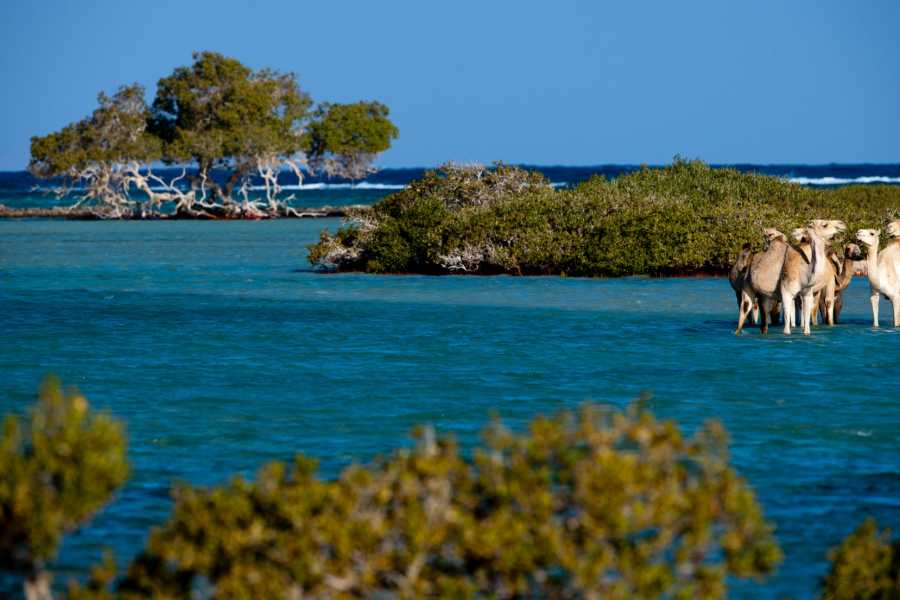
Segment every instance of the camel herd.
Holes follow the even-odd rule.
[[[815,219],[804,228],[792,230],[793,245],[779,230],[768,228],[763,231],[765,246],[763,251],[754,254],[746,243],[728,276],[735,292],[739,313],[736,334],[740,334],[750,314],[755,322],[759,322],[761,333],[767,333],[769,320],[775,323],[781,314],[785,334],[790,334],[792,327],[797,326],[797,312],[804,335],[809,335],[811,323],[818,322],[819,312],[827,324],[834,325],[843,305],[842,293],[852,280],[855,261],[864,258],[861,249],[854,243],[845,244],[842,257],[830,248],[830,242],[839,234],[847,230],[843,221]],[[880,249],[880,229],[862,229],[857,231],[856,238],[866,249],[865,259],[870,288],[870,298],[874,327],[879,327],[878,310],[880,294],[892,302],[894,327],[900,327],[900,220],[888,224],[884,231],[890,239],[885,249]]]

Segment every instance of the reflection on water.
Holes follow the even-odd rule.
[[[412,425],[428,421],[470,445],[493,409],[517,425],[537,414],[591,400],[623,405],[643,391],[653,391],[652,409],[691,428],[710,417],[722,419],[732,436],[734,462],[757,490],[786,553],[786,562],[768,587],[740,586],[735,595],[810,597],[824,568],[825,551],[869,513],[896,529],[900,523],[900,330],[869,328],[867,281],[857,278],[848,291],[841,326],[815,329],[812,337],[748,334],[732,336],[736,311],[733,293],[724,279],[600,279],[322,275],[308,271],[305,246],[337,220],[244,223],[0,221],[0,397],[4,411],[20,410],[32,401],[41,375],[51,371],[80,386],[91,400],[127,421],[134,475],[128,487],[96,521],[67,541],[60,563],[63,573],[83,568],[110,544],[123,559],[140,547],[148,526],[165,518],[172,479],[208,484],[300,451],[318,457],[327,476],[353,460],[364,461],[401,443]],[[882,301],[883,323],[890,307]]]

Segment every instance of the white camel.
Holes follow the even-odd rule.
[[[806,237],[810,240],[811,252],[808,262],[799,251],[795,251],[797,260],[791,261],[791,252],[786,257],[782,274],[780,288],[785,313],[790,311],[797,296],[801,297],[801,324],[804,335],[809,335],[812,313],[816,305],[814,297],[818,293],[825,294],[826,318],[829,325],[834,324],[834,299],[836,283],[833,270],[829,265],[825,247],[825,243],[847,228],[842,221],[817,219],[810,222],[806,230]],[[784,333],[790,336],[793,319],[785,314],[784,323]]]
[[[852,263],[863,256],[856,244],[849,244],[844,249],[843,258],[830,247],[826,248],[826,266],[832,270],[836,283],[834,294],[834,307],[833,312],[835,323],[842,306],[842,292],[849,284],[852,277]],[[791,232],[791,236],[797,245],[791,248],[801,254],[807,265],[811,259],[812,248],[805,228],[796,228]],[[814,297],[814,306],[812,318],[812,325],[819,325],[819,314],[827,316],[826,299],[820,291]],[[795,308],[789,312],[792,327],[796,326],[797,320],[796,315],[801,313],[800,299],[799,295],[795,300]],[[786,271],[793,269],[795,271],[793,278],[797,277],[797,266],[788,264],[797,258],[792,256],[790,261],[787,257],[784,267]],[[789,250],[788,254],[794,254]]]
[[[860,229],[856,235],[857,239],[868,248],[866,261],[870,288],[870,299],[873,316],[873,327],[879,327],[878,309],[879,305],[879,295],[883,295],[892,302],[893,314],[893,323],[894,327],[900,327],[900,240],[890,242],[884,250],[879,251],[880,239],[880,230],[872,229]],[[886,231],[892,238],[896,238],[900,233],[900,222],[894,221],[887,226]]]
[[[900,220],[897,220],[887,224],[885,230],[889,237],[895,239],[900,239]]]
[[[790,280],[794,288],[799,292],[799,282],[800,273],[810,261],[812,256],[812,247],[805,227],[792,229],[791,236],[795,244],[787,249],[781,278]],[[797,315],[802,315],[800,303],[801,298],[797,294],[794,305],[789,309],[783,308],[783,318],[790,320],[790,326],[795,327],[798,319]],[[814,324],[818,325],[817,318],[814,316]]]

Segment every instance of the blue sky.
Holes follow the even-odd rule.
[[[138,80],[152,93],[155,82],[178,65],[189,64],[192,50],[214,50],[236,57],[255,68],[267,67],[296,72],[303,87],[319,100],[346,101],[375,98],[388,104],[402,136],[378,162],[384,166],[431,166],[447,160],[550,164],[663,163],[677,153],[714,162],[900,162],[900,1],[877,0],[861,3],[831,1],[677,2],[521,1],[387,2],[345,1],[167,2],[84,1],[7,2],[0,26],[0,65],[5,91],[0,96],[0,169],[20,169],[27,163],[29,136],[48,133],[91,112],[97,92]]]

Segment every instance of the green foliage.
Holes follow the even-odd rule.
[[[419,430],[416,445],[366,467],[348,467],[336,482],[316,479],[312,462],[299,456],[292,466],[274,462],[262,470],[254,483],[240,478],[214,489],[178,488],[172,518],[152,534],[144,552],[133,562],[118,589],[121,596],[187,598],[202,581],[216,597],[572,597],[630,598],[635,597],[722,598],[726,576],[759,577],[771,572],[781,556],[752,491],[728,464],[725,433],[712,422],[688,440],[673,423],[660,421],[634,406],[622,414],[585,406],[579,413],[534,420],[527,434],[514,434],[497,423],[486,432],[486,445],[466,461],[453,441]]]
[[[87,133],[88,125],[86,120],[68,125],[58,132],[51,133],[45,136],[32,136],[31,141],[31,157],[28,167],[29,172],[38,177],[46,178],[68,174],[71,169],[84,167],[88,162],[89,149],[86,144],[89,137]]]
[[[358,246],[356,239],[360,234],[359,227],[351,225],[342,228],[333,235],[325,231],[320,232],[320,242],[310,246],[308,260],[313,264],[338,264],[347,265],[359,260],[359,254],[355,253]]]
[[[132,161],[145,162],[157,159],[160,155],[160,141],[145,130],[148,110],[144,101],[144,88],[138,84],[122,87],[111,97],[101,92],[98,96],[98,106],[90,117],[69,125],[59,131],[43,136],[36,136],[31,138],[31,158],[28,169],[31,173],[39,177],[71,176],[89,167],[100,167]]]
[[[117,574],[116,563],[111,553],[105,553],[103,562],[91,568],[86,584],[83,585],[75,581],[70,581],[66,598],[70,600],[113,600],[116,596],[110,591]]]
[[[316,112],[316,117],[308,126],[309,139],[308,152],[314,165],[318,165],[327,172],[332,172],[354,179],[358,179],[366,175],[370,170],[372,160],[376,155],[389,149],[392,140],[398,137],[399,131],[388,117],[389,111],[388,107],[378,102],[358,102],[351,104],[322,104]]]
[[[375,272],[426,271],[432,270],[442,243],[441,234],[441,226],[448,216],[448,211],[438,198],[428,197],[416,202],[404,212],[404,218],[386,221],[387,227],[380,227],[374,231],[369,241],[369,245],[373,256],[366,265],[367,270]]]
[[[409,186],[387,198],[375,206],[376,213],[401,218],[404,212],[423,198],[437,199],[449,209],[458,209],[468,207],[490,207],[505,199],[530,190],[548,190],[552,189],[546,179],[538,172],[530,172],[520,168],[497,163],[490,169],[477,165],[462,165],[448,163],[435,170],[427,171],[421,179],[411,182]]]
[[[308,95],[301,91],[293,74],[282,74],[269,70],[253,71],[235,59],[211,51],[193,54],[194,62],[190,67],[177,67],[172,74],[159,80],[156,95],[152,105],[151,129],[166,142],[165,159],[171,162],[195,161],[203,169],[226,165],[231,161],[241,162],[241,158],[258,155],[289,155],[301,150],[305,142],[301,126],[308,116],[312,103]]]
[[[826,600],[900,600],[900,540],[891,541],[891,530],[879,531],[874,519],[868,519],[828,554],[832,567],[822,583],[821,599]]]
[[[805,188],[773,177],[741,173],[733,169],[713,169],[698,161],[678,160],[662,169],[646,169],[608,181],[598,177],[571,189],[553,190],[536,174],[503,165],[488,171],[478,168],[445,167],[441,172],[430,172],[410,186],[375,205],[359,234],[341,241],[326,237],[310,253],[339,268],[394,272],[457,272],[607,276],[642,274],[725,273],[745,242],[761,247],[763,227],[775,227],[786,233],[816,217],[845,220],[849,231],[878,225],[898,211],[900,188],[888,186],[857,186],[833,190]],[[428,239],[441,241],[425,253],[404,251],[407,246],[415,247],[408,222],[420,222],[422,204],[440,202],[447,208]],[[338,249],[344,241],[353,245]]]
[[[376,101],[342,105],[322,104],[315,112],[309,95],[301,90],[294,74],[265,69],[254,71],[237,60],[214,52],[194,53],[192,65],[176,68],[170,75],[159,79],[151,109],[145,105],[143,88],[138,85],[123,87],[112,98],[100,93],[100,106],[91,117],[69,125],[57,132],[32,138],[30,171],[38,177],[64,176],[81,184],[81,200],[101,200],[97,216],[112,218],[140,216],[157,217],[163,204],[171,205],[178,215],[199,218],[259,218],[294,214],[278,196],[282,190],[277,178],[280,170],[289,169],[302,179],[303,171],[323,170],[330,174],[357,178],[372,170],[372,163],[377,154],[389,148],[399,131],[388,118],[388,108]],[[186,168],[178,184],[153,175],[152,163],[159,160]],[[251,177],[260,177],[265,183],[265,202],[250,199]],[[139,202],[132,199],[132,192],[140,192],[147,200]],[[241,193],[242,203],[234,200],[236,189]]]
[[[124,483],[128,475],[125,438],[121,425],[108,415],[92,413],[85,398],[72,389],[63,393],[58,380],[49,377],[42,385],[38,402],[31,412],[27,423],[12,415],[4,419],[0,451],[0,568],[26,576],[41,570],[43,563],[55,555],[62,535],[73,530],[86,521],[109,500],[114,491]]]
[[[451,438],[438,438],[429,427],[416,430],[415,444],[365,466],[350,466],[335,480],[317,479],[315,462],[298,455],[292,464],[270,463],[253,482],[239,477],[211,490],[181,484],[174,492],[175,505],[168,521],[151,533],[146,546],[118,579],[115,562],[108,554],[83,584],[71,583],[66,597],[75,600],[212,597],[583,598],[722,598],[729,578],[764,578],[780,563],[781,553],[753,492],[730,465],[725,431],[712,421],[687,438],[672,421],[658,421],[638,403],[621,412],[595,406],[534,419],[525,433],[515,433],[496,421],[484,432],[484,445],[465,457]],[[27,597],[50,598],[50,586],[43,564],[55,555],[62,535],[84,524],[128,478],[122,425],[104,414],[93,413],[78,391],[63,392],[57,379],[47,378],[26,423],[14,416],[4,418],[0,449],[0,568],[24,577]],[[900,599],[900,542],[869,519],[828,554],[832,567],[822,582],[822,599]]]

